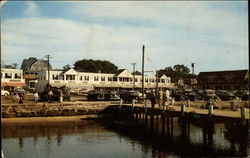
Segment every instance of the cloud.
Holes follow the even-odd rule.
[[[39,7],[35,4],[36,3],[32,1],[28,1],[27,3],[26,1],[27,6],[25,11],[24,14],[25,16],[32,17],[39,16],[40,15],[40,11]]]
[[[141,48],[144,43],[146,46],[146,70],[153,70],[176,64],[185,64],[189,66],[191,62],[197,63],[197,70],[201,70],[205,71],[217,68],[218,70],[236,67],[237,68],[244,68],[249,65],[247,59],[248,47],[248,32],[247,13],[243,11],[237,12],[232,7],[220,9],[216,8],[218,6],[211,2],[192,2],[174,1],[166,2],[162,1],[154,2],[149,1],[145,2],[134,1],[128,2],[106,1],[102,2],[67,2],[67,7],[63,11],[67,13],[70,18],[49,16],[48,17],[42,16],[43,12],[42,7],[38,7],[38,3],[29,2],[27,8],[24,13],[31,16],[28,18],[22,17],[15,19],[9,19],[2,22],[2,39],[3,57],[8,60],[14,60],[12,56],[20,56],[14,59],[21,62],[22,58],[27,58],[35,55],[41,58],[47,54],[53,55],[52,64],[59,68],[67,64],[72,64],[77,60],[85,58],[108,60],[122,68],[131,69],[131,62],[137,62],[137,66],[140,71],[141,57]]]

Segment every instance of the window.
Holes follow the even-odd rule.
[[[5,73],[5,78],[12,78],[12,74],[10,73]]]
[[[161,83],[165,83],[165,79],[161,79]]]
[[[138,82],[138,78],[135,78],[135,82]]]
[[[148,82],[148,79],[145,79],[145,82]]]
[[[113,79],[113,77],[108,77],[108,81],[112,81]]]
[[[153,84],[155,81],[153,78],[152,80]]]
[[[20,74],[15,73],[15,79],[21,79],[21,74],[19,73]]]
[[[119,78],[119,81],[122,82],[123,81],[122,78]]]
[[[99,77],[98,76],[94,76],[94,81],[98,81],[99,79]]]
[[[83,78],[81,75],[80,78],[81,82]]]
[[[66,75],[66,80],[75,80],[75,75]]]
[[[101,77],[101,81],[105,81],[105,77]]]
[[[117,77],[113,77],[113,81],[117,81]]]
[[[89,76],[84,76],[84,80],[87,81],[89,81]]]
[[[54,75],[52,76],[53,80],[59,80],[59,75]]]

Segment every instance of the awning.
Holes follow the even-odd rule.
[[[1,85],[3,87],[21,87],[25,86],[25,83],[21,82],[2,82]]]

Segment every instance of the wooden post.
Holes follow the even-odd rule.
[[[208,115],[211,116],[213,115],[213,105],[209,104],[208,107]]]
[[[145,109],[145,113],[147,113],[147,104],[145,99],[144,101]]]
[[[124,100],[120,99],[119,108],[120,109],[121,109],[123,101]]]
[[[162,135],[165,136],[165,116],[164,112],[161,116],[162,126]]]
[[[191,105],[191,103],[189,99],[187,101],[187,107],[190,107]]]
[[[245,114],[245,108],[243,107],[239,108],[241,109],[241,116],[242,120],[245,120],[246,119]]]
[[[186,109],[185,104],[181,104],[181,116],[184,116],[185,115],[185,111]]]

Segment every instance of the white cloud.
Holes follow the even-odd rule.
[[[150,56],[153,63],[146,61],[146,69],[151,70],[157,68],[162,68],[176,64],[185,64],[189,66],[192,61],[198,64],[201,70],[209,70],[217,62],[218,69],[225,69],[228,67],[244,67],[248,65],[246,59],[248,52],[248,29],[247,19],[243,19],[248,15],[240,16],[229,10],[220,10],[209,6],[208,3],[198,2],[185,2],[181,1],[173,2],[166,2],[162,1],[154,2],[141,2],[137,1],[127,2],[103,1],[105,2],[73,2],[73,7],[69,7],[68,14],[72,14],[75,17],[87,17],[91,19],[99,18],[103,19],[107,18],[111,19],[109,23],[93,23],[87,22],[82,18],[82,21],[73,20],[68,20],[61,18],[40,18],[41,11],[34,2],[31,2],[25,13],[31,15],[32,18],[9,19],[2,23],[2,39],[3,57],[8,60],[12,60],[13,55],[23,54],[19,61],[26,57],[35,56],[42,57],[47,54],[51,54],[53,57],[52,63],[58,68],[68,64],[72,64],[77,60],[88,58],[108,60],[116,64],[121,68],[131,68],[131,62],[137,62],[138,70],[141,63],[141,48],[144,43],[146,46],[146,54]],[[127,22],[132,20],[142,24],[138,26],[126,24]],[[116,26],[116,19],[125,23]],[[148,23],[152,23],[149,27]]]
[[[28,1],[27,3],[27,7],[24,13],[25,16],[31,17],[38,16],[40,13],[39,7],[32,1]]]

